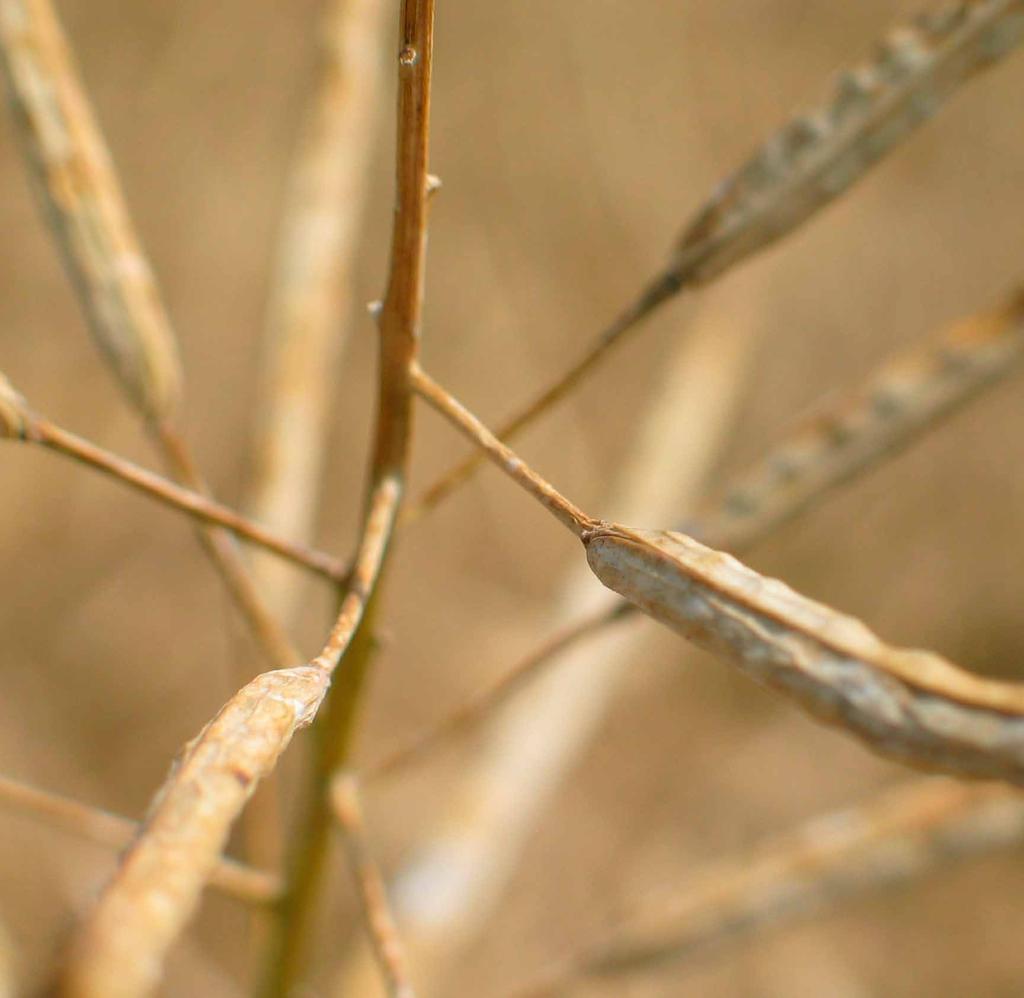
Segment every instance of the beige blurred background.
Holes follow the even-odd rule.
[[[847,4],[773,0],[522,0],[507,4],[444,0],[438,10],[433,168],[445,181],[432,216],[424,354],[428,368],[494,422],[575,354],[655,268],[682,224],[719,179],[787,114],[824,96],[833,71],[862,59],[887,26],[919,4],[876,0]],[[979,79],[837,207],[703,296],[669,306],[573,398],[522,440],[521,451],[587,511],[613,515],[602,503],[666,351],[690,320],[753,323],[758,354],[734,429],[712,475],[712,486],[755,457],[822,394],[854,382],[894,349],[997,299],[1024,271],[1024,143],[1019,126],[1024,58]],[[59,4],[184,346],[189,430],[219,496],[240,500],[256,404],[257,348],[288,157],[311,78],[315,3],[69,0]],[[224,699],[235,662],[256,657],[184,522],[108,482],[46,454],[7,445],[0,480],[0,560],[6,582],[0,608],[0,771],[137,816],[174,755]],[[498,996],[647,892],[800,819],[865,797],[904,774],[707,659],[681,670],[682,646],[670,635],[656,638],[586,756],[531,839],[503,904],[445,993]],[[894,641],[933,648],[988,673],[1020,677],[1024,631],[1020,520],[1024,497],[1024,403],[1013,379],[908,452],[783,529],[750,556],[755,566],[862,617]],[[559,574],[581,556],[571,537],[490,469],[401,544],[388,583],[385,648],[374,681],[360,757],[374,758],[497,674],[553,628]],[[1024,862],[1008,855],[976,862],[607,994],[728,996],[1009,995],[1021,992]],[[34,205],[7,121],[0,135],[0,367],[45,414],[150,466],[155,461],[96,355]],[[112,867],[110,853],[0,811],[0,909],[17,945],[25,980],[37,979],[78,911]],[[358,309],[334,416],[320,543],[342,553],[351,546],[362,490],[375,361],[372,325]],[[237,905],[211,896],[172,964],[167,995],[228,994],[245,973],[244,917]],[[435,812],[469,742],[368,802],[376,845],[385,868],[395,868],[415,828]],[[391,188],[391,102],[386,103],[359,274],[359,301],[378,296],[384,275]],[[465,449],[430,412],[418,424],[414,482],[421,486]],[[312,652],[326,629],[327,596],[312,583],[301,647]],[[331,926],[345,935],[345,904]],[[301,745],[287,770],[297,780]],[[332,893],[349,896],[340,872]]]

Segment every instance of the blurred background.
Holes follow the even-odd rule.
[[[497,422],[569,362],[656,269],[683,224],[722,178],[792,112],[823,99],[834,71],[861,61],[893,22],[918,10],[919,2],[521,0],[513,5],[444,0],[438,12],[432,169],[445,183],[432,208],[424,365],[489,422]],[[750,373],[706,483],[711,490],[758,456],[821,396],[854,384],[894,350],[1000,299],[1024,269],[1024,231],[1015,212],[1024,180],[1024,145],[1017,119],[1024,68],[1019,56],[975,82],[849,195],[783,243],[696,297],[674,302],[519,443],[524,456],[589,513],[615,516],[606,503],[668,354],[687,328],[743,329],[751,354]],[[318,3],[68,0],[58,4],[182,342],[187,378],[186,421],[217,496],[241,501],[258,407],[259,346],[287,168],[312,79]],[[263,668],[184,521],[53,455],[6,445],[0,481],[0,563],[7,581],[0,607],[0,772],[138,817],[174,755],[227,697],[239,661]],[[508,888],[439,993],[498,996],[595,932],[644,894],[817,813],[863,799],[906,774],[645,622],[643,644],[611,709],[530,835]],[[1020,678],[1024,599],[1019,522],[1024,500],[1024,402],[1013,378],[921,442],[780,530],[748,556],[755,567],[862,618],[892,642],[932,648],[983,673]],[[581,561],[577,543],[495,471],[490,469],[402,539],[391,569],[383,621],[386,641],[374,676],[358,757],[374,760],[500,673],[557,626],[562,578]],[[1003,852],[607,992],[641,996],[1019,994],[1024,862]],[[0,134],[0,367],[42,413],[150,467],[157,461],[97,356],[35,205],[8,121]],[[347,348],[335,401],[318,543],[345,554],[358,527],[375,380],[374,328],[361,305],[382,293],[392,189],[392,83],[383,101]],[[0,903],[26,983],[38,980],[77,913],[113,868],[112,853],[0,810]],[[397,869],[417,833],[436,818],[474,749],[469,738],[367,799],[372,837],[385,870]],[[236,903],[212,895],[172,960],[166,995],[232,994],[246,975],[245,913]],[[460,439],[427,410],[418,416],[413,495],[466,449]],[[347,876],[336,868],[311,994],[328,993],[330,962],[353,917]],[[296,575],[309,592],[298,641],[312,655],[329,625],[330,594]],[[299,784],[305,744],[295,744],[284,770]]]

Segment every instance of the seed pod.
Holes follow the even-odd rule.
[[[148,262],[133,230],[111,159],[92,114],[59,25],[49,5],[35,0],[10,0],[0,12],[0,54],[16,121],[47,216],[56,234],[67,270],[83,301],[93,335],[134,404],[153,420],[170,418],[180,392],[180,367],[177,346]]]
[[[732,557],[710,549],[681,534],[602,525],[583,534],[589,565],[603,583],[650,615],[706,649],[729,658],[753,678],[784,693],[821,718],[851,731],[884,755],[927,768],[975,776],[1005,778],[1024,785],[1024,686],[977,677],[933,653],[889,647],[860,622],[802,596],[777,580],[763,578]]]
[[[1024,288],[1019,288],[1001,305],[963,320],[937,338],[933,337],[887,362],[863,387],[823,408],[803,423],[694,518],[690,532],[720,548],[732,549],[802,510],[810,502],[886,454],[909,444],[916,436],[975,397],[994,382],[1012,372],[1024,359]]]
[[[831,101],[815,114],[800,116],[771,137],[747,163],[720,187],[684,232],[678,244],[671,269],[684,284],[704,282],[786,234],[847,189],[906,136],[935,113],[960,85],[1013,50],[1024,38],[1024,2],[1020,0],[967,0],[943,5],[888,35],[872,62],[841,76]]]

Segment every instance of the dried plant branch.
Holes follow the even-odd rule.
[[[333,556],[284,539],[222,504],[173,483],[66,430],[33,412],[5,378],[0,374],[0,405],[5,409],[0,414],[0,436],[40,445],[106,474],[141,493],[169,507],[205,522],[219,525],[277,555],[338,583],[347,579],[347,565]]]
[[[330,672],[317,667],[304,666],[261,674],[235,695],[184,752],[156,797],[141,830],[94,908],[74,936],[61,982],[61,993],[78,998],[130,998],[151,993],[159,981],[166,952],[190,918],[224,848],[230,829],[259,780],[271,771],[295,732],[311,722],[329,686]]]
[[[684,530],[715,547],[742,552],[771,533],[774,528],[824,498],[830,490],[854,478],[898,452],[1015,370],[1024,356],[1024,292],[1018,291],[997,308],[971,316],[885,363],[862,387],[828,405],[799,425],[763,459],[687,522]],[[433,748],[475,724],[506,701],[577,642],[638,612],[631,603],[622,602],[603,608],[559,631],[481,692],[366,771],[368,780],[393,775],[428,754]]]
[[[276,937],[272,941],[262,993],[267,996],[287,996],[302,973],[309,926],[318,900],[330,831],[330,780],[348,761],[356,719],[373,646],[371,624],[381,575],[403,497],[412,430],[412,374],[418,354],[424,290],[429,172],[430,94],[433,53],[434,0],[401,0],[396,165],[396,200],[388,281],[380,316],[380,363],[377,420],[370,478],[370,495],[359,557],[336,625],[316,663],[331,669],[345,656],[320,739],[314,789],[294,840],[294,853]]]
[[[311,723],[327,691],[335,667],[357,628],[380,572],[400,493],[390,480],[384,480],[370,512],[338,621],[320,655],[309,665],[265,673],[240,690],[187,749],[156,797],[142,830],[72,942],[62,986],[64,993],[82,998],[148,995],[157,984],[167,949],[187,923],[235,820],[259,781],[271,770],[297,730]]]
[[[522,691],[492,722],[446,787],[442,815],[412,846],[412,854],[394,878],[392,897],[422,993],[443,993],[446,974],[473,938],[482,934],[535,824],[570,772],[620,689],[645,633],[630,629],[596,645],[577,645],[557,669]],[[753,309],[738,318],[733,307],[727,318],[716,312],[702,316],[692,337],[676,340],[665,358],[625,466],[620,467],[608,507],[637,518],[667,517],[698,492],[739,401],[752,358],[751,340],[758,327]],[[589,619],[596,607],[606,609],[615,598],[597,585],[582,561],[565,577],[555,601],[559,620]],[[349,955],[336,994],[362,994],[371,989],[375,966],[365,946]]]
[[[289,175],[278,249],[269,300],[265,337],[265,369],[261,418],[253,448],[255,469],[247,507],[256,521],[308,543],[312,534],[327,431],[328,401],[339,357],[348,335],[352,270],[365,202],[379,97],[382,89],[384,29],[389,25],[384,0],[326,0],[320,26],[318,72]],[[292,620],[300,593],[283,565],[258,555],[253,562],[254,575],[269,603],[284,621]]]
[[[1024,686],[980,678],[932,653],[889,647],[859,622],[798,594],[779,581],[763,578],[731,556],[708,548],[684,534],[638,529],[594,521],[562,497],[497,440],[446,391],[418,371],[415,388],[487,453],[490,458],[584,541],[589,565],[601,582],[650,616],[718,655],[729,657],[753,678],[787,694],[812,713],[857,735],[881,753],[920,767],[967,775],[1024,782]]]
[[[29,815],[53,827],[103,846],[119,850],[129,846],[141,827],[138,822],[48,791],[44,791],[0,774],[0,805],[17,813]],[[225,894],[247,903],[266,904],[275,900],[280,892],[280,881],[276,875],[258,870],[230,859],[220,858],[210,874],[210,886]]]
[[[542,414],[570,394],[583,379],[605,359],[611,349],[630,332],[638,328],[643,321],[680,290],[681,285],[673,275],[666,274],[655,279],[630,306],[623,311],[610,326],[603,330],[572,367],[515,414],[500,425],[493,434],[497,441],[510,441]],[[474,476],[486,459],[481,451],[474,451],[440,476],[407,508],[402,523],[411,524],[436,507]]]
[[[459,401],[417,366],[412,373],[413,389],[439,413],[480,449],[482,453],[542,504],[561,522],[578,536],[595,522],[568,500],[524,462]]]
[[[394,919],[391,913],[384,882],[367,842],[365,825],[355,780],[350,774],[338,773],[331,783],[331,799],[335,817],[342,831],[347,853],[360,900],[365,924],[390,998],[414,998],[415,993],[409,980],[404,951]]]
[[[313,535],[329,425],[329,398],[337,381],[339,364],[353,321],[351,285],[357,238],[363,219],[384,68],[384,32],[390,21],[383,0],[325,0],[318,14],[316,74],[290,166],[266,317],[260,414],[251,450],[253,466],[246,508],[256,520],[308,543]],[[263,866],[278,862],[283,852],[282,820],[276,773],[257,792],[245,816],[246,855]],[[251,560],[252,574],[272,611],[288,626],[294,622],[305,595],[286,565],[255,551]]]
[[[752,678],[787,695],[812,714],[861,738],[879,753],[923,768],[1024,783],[1024,686],[978,677],[930,652],[889,647],[860,622],[802,596],[777,580],[763,578],[730,556],[710,549],[683,534],[603,525],[583,535],[589,565],[600,580],[650,616],[715,654],[727,657]]]
[[[568,393],[607,355],[609,349],[679,291],[709,282],[743,260],[789,234],[850,187],[928,118],[963,84],[1013,51],[1024,38],[1024,8],[1019,0],[966,0],[944,3],[889,34],[872,61],[842,75],[833,97],[821,110],[797,118],[774,134],[739,171],[722,183],[680,237],[665,269],[615,322],[603,332],[569,370],[494,432],[497,437],[508,441]],[[475,451],[432,484],[405,513],[410,522],[440,503],[479,468],[484,456]]]
[[[979,678],[928,652],[899,650],[885,645],[860,623],[800,596],[778,581],[764,579],[727,555],[716,552],[683,535],[606,525],[588,528],[589,519],[528,468],[441,387],[417,371],[416,389],[571,530],[582,533],[591,567],[605,585],[629,599],[643,611],[713,651],[733,657],[756,678],[789,693],[816,714],[852,730],[884,753],[925,767],[1021,781],[1024,687]]]
[[[0,7],[0,57],[22,145],[43,206],[74,287],[78,293],[95,339],[132,403],[139,410],[174,476],[195,491],[207,491],[176,423],[176,409],[181,390],[181,374],[176,341],[151,268],[133,228],[114,167],[73,62],[68,45],[49,0],[2,0]],[[276,666],[290,666],[300,661],[286,634],[268,611],[246,571],[231,535],[218,528],[200,527],[200,538],[267,657]]]
[[[705,867],[675,891],[662,891],[644,902],[639,911],[520,993],[534,996],[564,994],[586,981],[656,970],[796,917],[819,913],[856,896],[906,882],[944,867],[951,861],[981,855],[1019,843],[1024,836],[1024,801],[1019,792],[997,785],[972,785],[939,778],[929,778],[889,790],[863,805],[815,818],[792,832],[768,840],[752,850]]]

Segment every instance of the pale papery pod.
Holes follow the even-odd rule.
[[[872,61],[842,75],[829,102],[818,110],[798,117],[768,139],[744,166],[721,185],[679,240],[670,270],[681,284],[706,282],[794,229],[847,189],[911,132],[932,116],[960,85],[1013,51],[1024,38],[1024,2],[1020,0],[968,0],[941,5],[888,34]]]
[[[902,447],[1015,370],[1024,358],[1024,288],[1018,288],[1001,305],[961,321],[937,338],[933,337],[885,363],[863,387],[830,403],[800,425],[775,448],[698,513],[687,531],[717,547],[729,549],[745,545],[778,523],[793,517],[821,494]]]
[[[798,918],[821,914],[853,898],[906,882],[957,861],[1018,845],[1024,835],[1024,798],[1018,790],[1001,785],[930,777],[889,789],[862,804],[816,817],[781,836],[773,836],[750,849],[705,865],[680,883],[661,886],[641,900],[639,906],[612,931],[586,947],[543,980],[542,994],[574,993],[574,981],[657,970]]]
[[[92,333],[133,403],[151,419],[164,420],[172,416],[181,390],[180,363],[177,344],[150,267],[129,218],[117,175],[81,84],[61,28],[49,4],[38,0],[5,0],[0,6],[0,57],[19,137],[25,146],[35,183],[60,247],[64,263],[83,302]]]
[[[151,806],[139,834],[73,940],[59,991],[80,998],[134,998],[155,992],[167,952],[193,914],[203,888],[218,863],[233,824],[259,781],[271,771],[296,732],[312,722],[330,684],[329,672],[309,665],[261,674],[239,691],[183,752]]]
[[[998,778],[1024,785],[1024,686],[975,676],[934,653],[890,647],[859,621],[798,594],[780,581],[764,578],[729,555],[715,551],[682,534],[603,525],[584,533],[588,562],[600,580],[648,614],[709,651],[733,660],[746,674],[792,698],[815,715],[860,737],[878,752],[913,765],[965,775]]]

